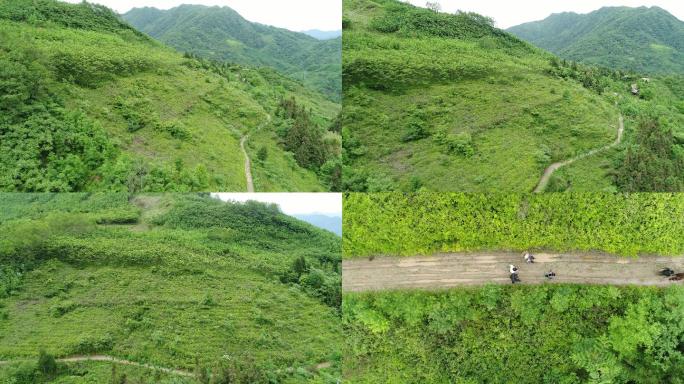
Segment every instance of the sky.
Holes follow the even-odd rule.
[[[289,215],[318,213],[330,216],[342,216],[342,195],[339,193],[214,193],[213,195],[225,201],[231,200],[242,202],[250,200],[254,200],[262,202],[275,203],[279,205],[282,212]]]
[[[342,7],[341,0],[89,0],[90,2],[104,5],[120,13],[124,13],[135,7],[155,7],[161,9],[168,9],[183,4],[200,4],[210,6],[218,5],[231,7],[249,21],[270,25],[295,31],[301,31],[313,29],[328,30],[341,30]],[[82,0],[64,0],[73,3],[78,3]]]
[[[507,0],[429,0],[440,2],[442,12],[452,13],[458,10],[474,12],[494,18],[497,27],[504,29],[526,22],[541,20],[553,13],[568,12],[587,13],[605,6],[628,6],[632,7],[645,6],[658,6],[666,10],[681,20],[684,20],[684,1],[680,0],[583,0],[562,1],[556,0],[519,0],[515,1]],[[427,0],[408,0],[413,4],[419,6],[425,6]]]

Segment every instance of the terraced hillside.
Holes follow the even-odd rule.
[[[489,191],[531,192],[539,183],[545,168],[554,163],[593,153],[552,178],[545,189],[553,191],[574,190],[642,190],[647,191],[684,189],[682,149],[676,138],[682,131],[681,78],[651,79],[642,87],[658,89],[640,98],[629,95],[630,83],[642,83],[638,75],[564,61],[509,34],[493,27],[490,19],[473,13],[443,14],[393,0],[346,0],[344,4],[343,63],[344,103],[343,131],[345,189],[355,191],[416,190]],[[661,174],[645,165],[635,166],[630,150],[642,152],[663,170]],[[618,137],[620,113],[626,118],[625,139],[620,145],[597,151],[615,142]],[[655,93],[677,95],[657,102],[647,99]],[[645,137],[662,136],[658,146]],[[668,118],[655,119],[657,113]]]
[[[4,95],[0,103],[0,191],[68,191],[101,190],[154,191],[247,191],[243,152],[240,148],[240,138],[249,135],[247,153],[259,161],[253,161],[255,190],[325,190],[330,188],[329,174],[320,166],[328,160],[337,161],[339,146],[322,147],[324,137],[335,134],[327,131],[341,108],[323,96],[271,70],[216,63],[181,54],[156,42],[124,23],[110,9],[85,3],[73,5],[51,0],[10,0],[0,3],[0,86]],[[278,118],[278,108],[282,101],[291,99],[307,109],[311,137],[322,160],[315,164],[301,164],[284,144],[295,121],[289,117]],[[309,152],[312,146],[301,145]],[[257,156],[259,151],[268,155]]]
[[[341,338],[339,321],[340,289],[340,241],[337,236],[280,213],[276,207],[260,203],[225,203],[206,196],[189,195],[61,194],[3,194],[0,203],[0,382],[25,383],[103,383],[126,374],[129,382],[204,383],[206,378],[234,383],[329,383],[338,380]],[[36,368],[40,349],[57,358],[56,369],[45,372]]]

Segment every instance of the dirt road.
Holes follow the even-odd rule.
[[[186,371],[161,367],[148,364],[146,364],[120,359],[106,355],[91,355],[87,356],[81,355],[83,356],[74,356],[56,359],[57,362],[76,362],[89,361],[110,362],[122,365],[137,366],[170,374],[187,377],[194,377],[193,373]],[[4,361],[0,361],[0,365],[6,365],[18,361],[32,361],[34,360],[26,360]]]
[[[247,134],[241,138],[240,142],[240,146],[242,150],[245,160],[245,171],[247,188],[247,192],[255,192],[254,188],[253,179],[251,171],[251,161],[245,147],[245,144],[249,137],[249,135]],[[270,114],[268,114],[265,121],[255,129],[258,131],[271,122],[272,118]]]
[[[682,284],[678,282],[671,282],[657,274],[659,270],[665,267],[673,268],[678,272],[684,271],[684,257],[675,257],[643,256],[637,259],[590,253],[557,254],[543,253],[535,253],[536,261],[532,264],[525,264],[521,253],[493,253],[449,254],[439,254],[431,256],[403,257],[382,257],[371,260],[365,259],[343,260],[343,291],[387,290],[396,289],[435,289],[466,285],[480,285],[488,283],[510,284],[509,271],[509,264],[514,264],[520,268],[519,276],[523,284],[539,284],[547,282],[543,274],[551,269],[558,275],[551,283],[611,284],[618,285],[655,285]]]
[[[624,120],[622,115],[620,115],[616,140],[612,143],[608,145],[588,151],[573,158],[552,164],[546,168],[540,180],[534,190],[534,193],[539,193],[544,192],[554,172],[563,167],[571,164],[579,160],[616,146],[620,144],[622,140],[624,131]]]

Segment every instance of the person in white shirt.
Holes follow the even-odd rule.
[[[524,259],[526,263],[534,263],[534,261],[535,257],[531,254],[529,252],[525,252],[524,255]]]
[[[520,280],[518,274],[518,269],[517,267],[513,265],[509,265],[510,277],[512,284],[515,284],[516,282],[520,282]]]

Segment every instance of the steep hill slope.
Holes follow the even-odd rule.
[[[341,340],[339,320],[340,290],[340,241],[337,236],[280,213],[277,208],[259,203],[224,203],[205,196],[186,195],[64,194],[0,194],[0,362],[0,381],[16,383],[57,382],[83,383],[108,382],[114,373],[110,362],[59,362],[57,372],[47,375],[36,372],[35,358],[41,348],[58,358],[73,356],[109,356],[141,365],[116,367],[119,374],[126,373],[130,382],[158,382],[153,372],[140,364],[177,370],[173,383],[204,383],[208,372],[231,383],[328,383],[339,379],[339,351]]]
[[[318,138],[315,150],[323,151],[322,139],[340,107],[305,87],[270,70],[212,63],[180,54],[156,42],[124,23],[110,9],[85,3],[74,5],[51,0],[10,0],[0,3],[0,86],[3,96],[0,103],[0,191],[64,191],[87,190],[177,191],[200,190],[245,191],[246,187],[244,157],[239,144],[241,137],[249,136],[248,153],[255,158],[262,147],[269,157],[253,162],[256,190],[322,190],[328,188],[314,166],[300,166],[295,158],[284,150],[283,139],[291,130],[293,119],[276,117],[281,101],[293,99],[307,108],[311,134]],[[337,156],[326,152],[320,155],[325,159]]]
[[[605,7],[587,14],[566,13],[554,14],[543,20],[523,24],[509,28],[508,31],[523,39],[568,59],[619,69],[635,71],[646,74],[669,73],[684,74],[684,21],[679,20],[665,10],[656,6],[632,8],[626,7]]]
[[[251,65],[273,67],[324,93],[334,100],[338,100],[341,91],[340,70],[341,61],[340,50],[341,40],[337,39],[321,41],[305,34],[251,22],[243,18],[234,10],[228,7],[208,7],[200,5],[182,5],[168,10],[159,10],[155,8],[135,8],[122,15],[124,19],[143,32],[183,52],[191,52],[206,58]]]
[[[473,13],[442,14],[393,0],[346,0],[344,4],[343,62],[344,104],[343,131],[344,187],[353,191],[415,190],[464,191],[533,191],[540,182],[545,169],[554,163],[591,154],[553,174],[544,191],[579,190],[615,190],[668,191],[684,189],[684,151],[677,138],[684,130],[680,89],[682,78],[638,80],[640,75],[564,61],[509,34],[493,27],[491,19]],[[645,90],[638,98],[628,93],[633,82]],[[621,112],[625,117],[624,139],[618,141]],[[637,165],[631,160],[636,152],[641,152]]]

